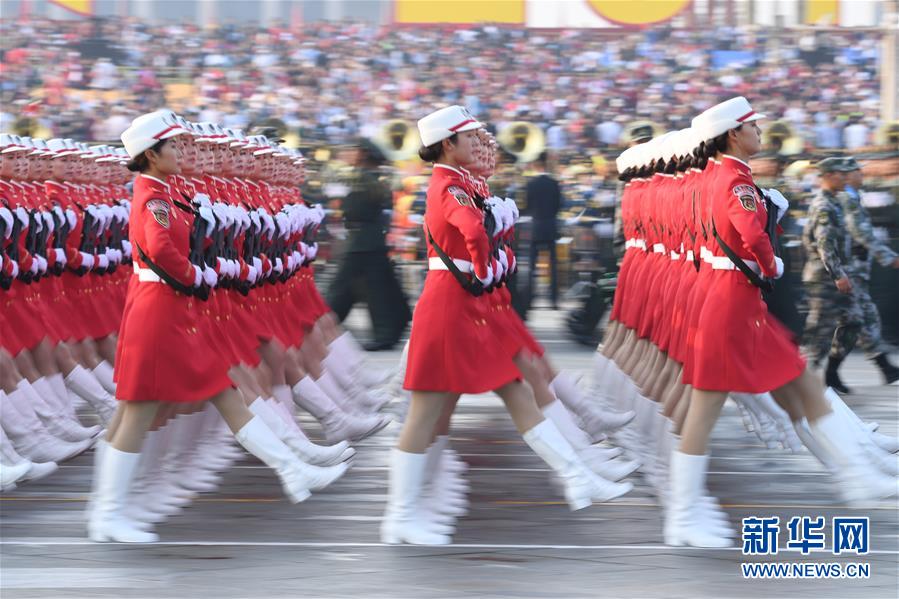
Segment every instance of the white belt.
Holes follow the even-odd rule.
[[[666,251],[664,244],[658,243],[653,245],[653,252],[655,253],[659,253],[663,254],[667,252]]]
[[[472,263],[469,261],[458,259],[453,259],[453,262],[460,271],[464,273],[470,274],[474,272]],[[428,266],[429,270],[449,270],[440,257],[431,257],[428,261]]]
[[[686,256],[687,254],[687,260],[691,262],[693,262],[695,258],[694,253],[692,250],[688,250]]]
[[[627,249],[637,247],[637,240],[633,238],[626,240],[625,247]]]
[[[162,282],[160,278],[156,273],[149,269],[144,268],[140,268],[135,262],[133,265],[134,271],[138,276],[138,280],[142,282],[153,282],[158,283]]]
[[[726,256],[713,256],[711,259],[712,268],[716,270],[738,270],[738,267]],[[749,260],[744,260],[744,263],[757,274],[761,275],[761,270],[759,266],[756,262]]]
[[[711,252],[706,246],[701,246],[700,256],[701,260],[706,262],[711,263],[711,259],[713,258],[713,254]]]
[[[680,254],[672,250],[671,252],[670,250],[670,256],[671,260],[677,260],[680,258]]]
[[[636,239],[636,247],[638,247],[645,251],[647,249],[647,245],[645,240],[643,239]]]

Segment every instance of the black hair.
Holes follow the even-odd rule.
[[[423,146],[420,148],[418,153],[420,158],[425,162],[432,163],[437,162],[443,153],[442,144],[443,140],[442,140],[428,146]],[[450,137],[446,138],[453,144],[457,143],[458,134],[454,133]]]
[[[134,172],[145,172],[149,167],[149,161],[146,154],[147,151],[152,150],[157,153],[161,151],[161,150],[168,141],[168,139],[163,139],[158,142],[128,162],[126,166],[129,171]]]
[[[727,148],[727,140],[730,129],[711,140],[710,144],[714,150],[714,153],[721,153],[726,152]],[[740,130],[744,124],[740,124],[740,125],[730,130],[739,130]]]
[[[535,161],[536,164],[545,167],[547,166],[549,157],[549,152],[546,150],[542,150],[538,156]]]

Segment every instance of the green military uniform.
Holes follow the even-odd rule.
[[[875,236],[870,216],[866,208],[862,205],[859,191],[851,187],[847,187],[845,196],[841,196],[846,228],[851,238],[850,258],[851,262],[849,275],[853,286],[852,292],[861,313],[862,321],[858,337],[858,346],[865,352],[866,358],[873,361],[879,366],[887,381],[891,382],[899,378],[899,370],[887,361],[889,349],[882,340],[880,314],[870,294],[870,278],[872,262],[875,258],[884,268],[892,267],[898,255],[889,246]],[[843,160],[848,170],[854,170],[861,168],[852,157]]]
[[[399,339],[411,318],[411,313],[389,257],[386,236],[390,218],[384,213],[392,208],[392,192],[374,170],[344,167],[335,174],[347,192],[341,203],[348,236],[342,261],[335,279],[328,292],[328,302],[340,321],[344,320],[354,304],[366,300],[373,328],[374,343],[370,344],[370,349],[381,349],[393,346]]]
[[[836,281],[850,274],[851,263],[850,256],[851,239],[844,226],[844,192],[833,193],[822,189],[815,196],[810,205],[802,237],[803,245],[807,255],[802,278],[807,293],[809,308],[803,339],[814,362],[819,364],[827,354],[834,361],[841,362],[855,346],[863,318],[853,295],[840,293],[835,286]],[[833,172],[825,169],[842,169],[841,162],[835,164],[822,162],[821,171]],[[832,157],[826,161],[839,161]]]

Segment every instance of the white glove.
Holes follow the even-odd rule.
[[[210,237],[215,229],[216,223],[215,217],[212,209],[208,206],[201,206],[199,209],[199,215],[206,223],[206,229],[205,236]]]
[[[5,226],[4,237],[8,238],[12,235],[13,221],[14,217],[12,212],[8,208],[0,206],[0,218],[5,222]]]
[[[60,205],[54,205],[51,211],[61,223],[65,223],[67,219],[66,215]]]
[[[789,201],[785,198],[781,192],[772,188],[764,190],[768,197],[777,208],[778,212],[777,217],[777,221],[780,221],[789,209]]]
[[[75,228],[77,221],[77,215],[71,208],[65,210],[66,219],[67,219],[70,230]]]
[[[15,261],[11,261],[12,270],[11,272],[11,276],[12,278],[16,278],[18,276],[19,272],[19,267],[17,262]]]
[[[56,262],[60,263],[64,266],[67,260],[65,250],[61,248],[54,248],[55,258],[56,256]]]
[[[108,267],[109,263],[108,257],[104,254],[99,254],[97,257],[97,265],[98,269],[104,269]]]
[[[487,272],[486,277],[482,278],[476,275],[477,279],[480,281],[485,288],[489,286],[494,280],[494,276],[492,264],[488,261],[487,268]]]
[[[263,265],[262,261],[259,257],[255,256],[252,259],[253,264],[252,265],[254,269],[257,273],[257,275],[262,272],[262,265]]]
[[[40,212],[38,216],[43,222],[43,226],[47,228],[52,233],[55,229],[55,222],[51,213],[47,212]]]
[[[274,270],[279,275],[283,273],[283,263],[282,259],[279,257],[275,259],[275,263]]]
[[[90,270],[94,265],[95,260],[93,254],[85,252],[80,252],[82,259],[82,266]]]
[[[29,272],[33,275],[35,275],[39,272],[40,268],[40,264],[37,256],[34,256],[32,262]]]
[[[784,273],[784,265],[783,260],[779,257],[775,256],[776,271],[775,280],[781,278]]]
[[[29,223],[29,216],[27,210],[20,206],[15,209],[16,216],[19,218],[22,227],[27,227]]]
[[[132,255],[132,247],[129,240],[125,239],[126,240],[122,240],[122,251],[124,256],[131,257]]]
[[[316,259],[318,248],[318,243],[314,242],[312,245],[308,246],[308,250],[306,254],[307,260],[312,261]]]
[[[194,269],[195,275],[193,286],[199,288],[203,280],[203,269],[196,265],[192,265]]]
[[[248,271],[247,280],[250,284],[254,284],[257,280],[258,272],[256,268],[252,265],[248,265]]]
[[[512,262],[510,266],[510,272],[514,273],[517,272],[517,259],[515,255],[513,253],[512,258]]]
[[[495,267],[495,272],[494,279],[498,282],[501,280],[505,271],[505,268],[501,261],[496,260],[494,261]]]
[[[48,263],[47,259],[42,256],[35,256],[39,263],[39,269],[42,274],[46,272],[48,267]]]
[[[209,196],[203,193],[196,193],[192,201],[196,204],[203,207],[211,207],[211,201]]]
[[[213,268],[204,265],[203,270],[203,281],[210,287],[216,287],[218,280],[218,276]]]
[[[509,271],[508,257],[505,251],[501,250],[499,252],[499,256],[498,260],[502,267],[504,272],[508,273]]]

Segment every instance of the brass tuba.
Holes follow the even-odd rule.
[[[504,150],[515,156],[519,163],[526,163],[534,161],[546,148],[545,135],[540,128],[530,123],[522,121],[517,121],[509,124],[497,133],[497,141]]]
[[[394,119],[385,123],[379,132],[372,140],[392,163],[410,159],[416,155],[421,145],[421,141],[416,127],[406,120]]]
[[[875,143],[879,146],[886,146],[894,149],[899,147],[899,121],[891,121],[883,124],[878,130],[875,136]]]

